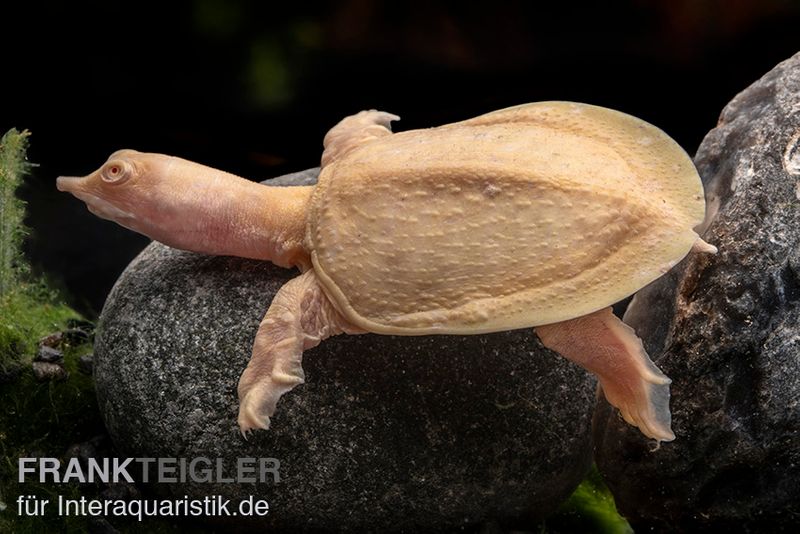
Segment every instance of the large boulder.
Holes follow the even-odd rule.
[[[473,336],[394,337],[374,335],[338,336],[305,353],[306,382],[282,398],[269,431],[257,431],[246,442],[237,430],[237,380],[248,362],[256,328],[279,287],[298,273],[263,262],[199,255],[152,244],[126,269],[109,296],[102,313],[95,350],[95,378],[101,412],[117,449],[128,457],[218,458],[235,467],[237,458],[268,457],[280,460],[279,484],[180,483],[155,485],[156,490],[176,497],[218,495],[237,501],[254,495],[270,502],[270,514],[259,520],[228,518],[230,522],[285,531],[324,530],[420,531],[456,529],[487,524],[524,526],[554,511],[584,477],[591,462],[590,425],[595,399],[595,381],[586,372],[542,347],[532,330]],[[280,185],[307,183],[295,176],[280,180]]]
[[[704,181],[710,208],[704,239],[720,248],[717,256],[692,254],[668,275],[638,293],[629,308],[625,320],[636,329],[661,369],[673,379],[671,403],[676,440],[653,452],[639,434],[621,421],[605,402],[596,414],[596,460],[622,511],[636,529],[671,527],[678,530],[729,526],[735,530],[772,531],[796,528],[800,507],[800,54],[782,63],[734,99],[723,111],[718,126],[707,135],[694,159]]]

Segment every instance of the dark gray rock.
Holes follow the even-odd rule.
[[[796,529],[800,507],[800,255],[800,54],[781,64],[734,99],[723,111],[718,127],[711,131],[700,146],[695,161],[705,184],[710,206],[719,208],[703,238],[720,248],[717,256],[692,254],[668,275],[638,293],[625,318],[636,329],[660,367],[673,379],[671,403],[676,440],[651,453],[646,442],[603,403],[595,418],[596,460],[621,509],[637,531],[667,525],[680,530],[727,526],[737,531],[779,531]]]
[[[91,334],[83,329],[77,328],[71,328],[64,331],[63,334],[64,341],[65,341],[70,345],[75,346],[83,344],[89,342],[91,338]]]
[[[63,355],[62,351],[46,345],[40,345],[36,355],[33,360],[39,362],[55,363],[63,361]]]
[[[90,342],[94,335],[95,325],[91,322],[79,319],[70,319],[67,324],[68,329],[63,332],[64,341],[70,345],[75,346]]]
[[[61,364],[39,361],[34,361],[31,365],[33,373],[36,379],[40,381],[61,381],[65,380],[69,377],[69,373]]]
[[[38,344],[41,346],[46,346],[54,348],[57,348],[61,346],[63,339],[63,332],[55,332],[44,337],[40,339]]]
[[[590,423],[596,382],[586,372],[543,348],[531,330],[476,336],[397,337],[369,335],[335,337],[304,354],[307,382],[281,398],[270,431],[258,431],[245,442],[237,430],[237,380],[248,362],[256,329],[278,288],[298,273],[263,262],[197,255],[152,244],[129,266],[112,291],[102,313],[95,350],[95,378],[100,408],[112,439],[122,454],[134,457],[222,458],[231,467],[239,457],[275,458],[280,461],[280,483],[253,484],[195,483],[153,485],[155,490],[178,497],[218,495],[237,501],[250,495],[269,501],[270,515],[249,524],[275,531],[408,531],[474,528],[484,523],[523,526],[555,510],[583,478],[591,462]],[[242,517],[229,520],[241,526],[249,521]]]
[[[78,370],[87,375],[92,375],[93,371],[94,358],[93,354],[81,355],[78,361]]]
[[[268,180],[264,183],[274,186],[296,186],[315,185],[321,168],[312,168],[288,174]]]

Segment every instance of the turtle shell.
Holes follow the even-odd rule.
[[[658,128],[627,114],[595,106],[566,102],[543,102],[509,108],[445,126],[393,134],[366,142],[323,168],[308,211],[306,242],[316,273],[328,296],[349,321],[370,332],[393,334],[472,334],[535,326],[572,319],[612,305],[662,275],[687,254],[698,237],[692,228],[702,223],[705,209],[703,186],[691,160],[678,144]]]

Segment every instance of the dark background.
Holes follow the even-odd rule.
[[[343,116],[370,107],[400,114],[397,131],[448,123],[509,105],[549,99],[581,101],[623,110],[660,126],[692,154],[707,131],[714,126],[722,108],[736,93],[800,49],[800,2],[791,0],[630,0],[614,2],[451,2],[347,0],[327,3],[236,0],[184,0],[155,3],[71,2],[21,2],[0,12],[3,45],[0,90],[0,133],[11,127],[32,130],[30,160],[39,164],[21,195],[29,202],[31,235],[27,251],[36,269],[47,274],[68,291],[74,304],[90,315],[97,314],[115,278],[148,240],[89,214],[80,202],[54,190],[55,176],[85,174],[99,167],[110,153],[122,147],[173,154],[258,180],[318,165],[324,133]]]

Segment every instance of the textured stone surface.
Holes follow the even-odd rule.
[[[79,357],[78,363],[78,369],[83,373],[89,375],[93,375],[93,365],[94,359],[93,354],[86,354]]]
[[[45,345],[39,345],[37,353],[33,360],[40,362],[53,363],[62,362],[64,358],[63,352],[59,350],[49,346]]]
[[[800,515],[800,269],[800,54],[781,64],[734,99],[723,111],[718,127],[711,131],[700,146],[695,161],[704,180],[710,205],[719,209],[703,238],[720,248],[717,256],[692,254],[668,275],[637,294],[626,315],[661,368],[673,379],[671,402],[676,440],[651,453],[640,435],[620,421],[604,402],[596,415],[596,460],[617,500],[617,506],[637,530],[650,526],[684,528],[723,526],[753,531],[790,530]]]
[[[69,373],[65,369],[62,364],[39,361],[35,361],[31,364],[33,373],[37,380],[42,381],[61,381],[65,380],[69,377]]]
[[[471,528],[488,522],[520,526],[553,511],[581,480],[590,465],[590,424],[596,381],[578,367],[542,348],[531,329],[490,335],[406,337],[368,335],[335,337],[304,354],[306,382],[282,398],[269,431],[258,431],[245,442],[238,432],[236,384],[249,358],[256,329],[278,287],[298,273],[263,262],[191,254],[153,243],[127,268],[106,302],[95,348],[95,378],[101,410],[114,443],[125,456],[225,458],[231,467],[239,457],[273,457],[281,461],[279,484],[160,484],[154,489],[180,497],[214,494],[237,500],[252,494],[269,501],[271,512],[259,525],[285,531],[324,529],[388,531]]]

